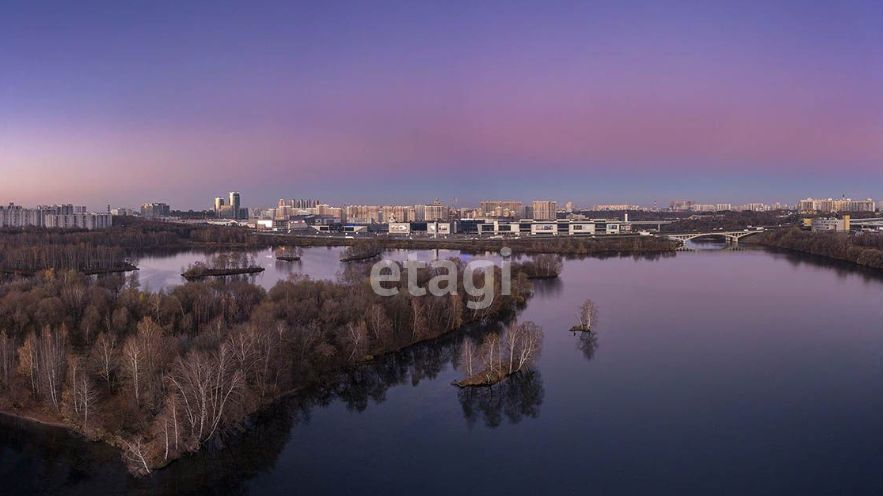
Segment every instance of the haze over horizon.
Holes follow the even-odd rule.
[[[827,4],[774,1],[751,6],[742,2],[399,2],[258,2],[190,5],[168,2],[100,2],[60,5],[12,1],[0,7],[0,201],[24,204],[75,202],[98,208],[164,201],[179,209],[208,208],[212,197],[240,190],[245,207],[270,206],[280,197],[317,198],[330,203],[424,203],[436,199],[468,206],[484,199],[553,199],[587,206],[598,203],[665,204],[673,198],[689,198],[704,202],[794,201],[808,195],[883,198],[883,6],[877,1],[850,1]]]

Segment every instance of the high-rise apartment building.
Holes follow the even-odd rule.
[[[837,199],[821,199],[807,198],[798,202],[798,210],[802,212],[811,212],[815,211],[822,212],[872,212],[876,209],[874,201],[870,199],[862,200],[854,200],[844,197]]]
[[[33,227],[61,228],[98,229],[112,227],[112,215],[108,213],[88,213],[85,206],[62,205],[48,206],[39,206],[35,208],[25,208],[10,203],[7,207],[0,206],[0,227],[10,227],[14,228]]]
[[[552,220],[556,219],[557,213],[557,202],[548,200],[534,200],[532,203],[532,218],[535,220]]]
[[[349,205],[344,208],[345,214],[346,222],[358,224],[366,224],[381,223],[381,207],[377,206],[361,205]]]
[[[437,200],[430,205],[416,205],[415,208],[416,216],[415,220],[429,222],[443,220],[448,220],[449,214],[448,208]]]
[[[516,201],[482,201],[480,204],[480,210],[484,216],[490,217],[513,218],[520,218],[523,214],[523,206],[522,202]]]
[[[145,203],[141,205],[140,211],[142,216],[147,218],[162,217],[166,217],[170,216],[171,210],[169,205],[164,203]]]
[[[228,200],[233,220],[234,219],[238,219],[241,217],[240,212],[241,205],[240,200],[240,192],[229,192],[229,198]]]
[[[316,208],[320,204],[319,200],[307,199],[280,199],[278,202],[278,207],[286,207],[294,209],[299,209]]]
[[[416,209],[412,206],[395,205],[397,206],[382,206],[382,223],[399,222],[411,222],[416,221]]]

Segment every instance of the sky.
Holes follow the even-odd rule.
[[[810,195],[883,199],[883,1],[784,2],[634,1],[499,1],[231,2],[111,1],[51,2],[6,0],[0,3],[0,204],[80,203],[99,208],[163,201],[182,209],[209,207],[213,197],[237,189],[245,207],[272,206],[278,198],[316,198],[329,203],[423,203],[436,199],[466,207],[484,199],[552,199],[586,206],[601,203],[667,204],[671,199],[686,198],[704,202],[793,201]]]

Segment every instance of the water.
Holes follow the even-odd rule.
[[[545,328],[544,350],[535,373],[492,390],[461,392],[449,384],[460,375],[450,365],[458,344],[456,338],[421,347],[344,380],[335,393],[292,399],[277,406],[228,449],[179,461],[153,478],[136,480],[124,475],[122,465],[103,448],[42,427],[36,437],[0,423],[0,477],[18,491],[63,493],[116,492],[316,494],[658,494],[883,494],[883,280],[874,274],[822,261],[756,250],[730,251],[711,248],[664,257],[567,260],[560,280],[541,285],[519,318],[536,322]],[[340,269],[335,249],[307,249],[297,272],[333,279]],[[595,342],[569,332],[580,303],[590,296],[601,311]],[[288,276],[287,270],[265,272],[258,282],[265,284]],[[156,271],[142,269],[141,277],[155,277]]]
[[[313,279],[337,280],[349,265],[356,265],[339,262],[345,247],[312,247],[304,250],[300,261],[290,262],[277,260],[274,249],[267,249],[250,252],[256,266],[263,267],[265,271],[252,276],[247,276],[247,279],[268,289],[277,283],[294,276],[308,276]],[[136,261],[140,270],[136,272],[142,289],[159,290],[167,290],[187,281],[180,275],[188,265],[199,262],[206,262],[209,256],[205,253],[193,251],[161,256],[143,256]],[[499,256],[492,254],[474,255],[464,254],[451,250],[392,250],[384,253],[384,258],[402,261],[411,258],[426,262],[431,260],[458,257],[466,261],[476,258],[492,260],[498,260]]]

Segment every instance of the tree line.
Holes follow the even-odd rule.
[[[768,231],[747,239],[752,243],[800,252],[849,262],[875,269],[883,269],[883,234],[871,232],[845,233],[841,232],[811,232],[793,228],[782,230]]]
[[[0,231],[0,272],[32,273],[48,269],[63,270],[75,270],[90,273],[132,269],[128,261],[142,254],[163,250],[180,250],[196,248],[231,247],[251,247],[270,246],[269,240],[256,236],[247,229],[238,227],[194,225],[157,222],[127,217],[115,217],[115,225],[109,229],[99,230],[63,229],[9,229]]]

